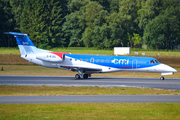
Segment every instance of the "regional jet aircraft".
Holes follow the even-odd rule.
[[[28,35],[23,33],[9,32],[4,33],[7,34],[12,34],[16,38],[21,55],[21,57],[30,62],[43,66],[53,68],[58,68],[77,72],[79,73],[75,75],[76,80],[82,78],[86,79],[92,75],[90,74],[97,73],[104,73],[121,71],[140,72],[146,72],[161,73],[162,77],[159,79],[164,80],[163,74],[164,75],[172,75],[177,71],[173,68],[167,65],[161,63],[157,60],[155,58],[149,57],[140,57],[120,56],[114,56],[96,55],[92,55],[74,54],[59,52],[54,52],[40,49],[35,47],[35,46],[28,36]]]

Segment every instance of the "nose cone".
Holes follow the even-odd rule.
[[[174,73],[178,71],[177,70],[169,66],[164,64],[161,64],[157,66],[157,70],[158,70],[162,72],[170,72]]]
[[[167,71],[175,73],[176,71],[177,73],[177,70],[169,66],[164,64],[164,67]]]

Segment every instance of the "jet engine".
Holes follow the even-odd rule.
[[[44,53],[38,54],[36,55],[36,59],[37,59],[50,62],[62,62],[64,60],[65,56],[65,54],[63,53],[59,53],[51,52],[49,53]]]

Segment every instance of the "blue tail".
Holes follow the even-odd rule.
[[[30,39],[27,34],[23,33],[10,32],[6,32],[3,34],[11,34],[15,36],[13,37],[15,37],[18,44],[18,45],[21,55],[34,54],[42,53],[46,52],[50,52],[48,51],[36,48],[32,41]]]

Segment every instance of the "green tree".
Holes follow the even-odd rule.
[[[96,2],[91,2],[85,6],[85,13],[83,15],[85,19],[84,19],[86,23],[87,28],[86,26],[84,33],[82,35],[82,39],[81,39],[84,43],[86,47],[97,47],[97,40],[100,42],[104,42],[103,41],[102,39],[95,39],[98,38],[97,34],[93,32],[95,31],[95,32],[99,31],[99,27],[103,26],[103,25],[106,21],[106,17],[108,13],[106,10],[103,10],[103,7],[99,4]]]
[[[142,37],[138,35],[140,34],[137,34],[133,33],[134,36],[132,38],[133,43],[136,47],[136,45],[141,45],[142,43]]]
[[[62,29],[65,34],[66,39],[69,40],[68,45],[69,46],[77,47],[84,46],[83,42],[81,41],[82,35],[83,31],[84,32],[83,28],[80,27],[79,17],[81,14],[81,12],[79,11],[75,11],[77,12],[73,12],[65,17],[66,21],[63,25],[63,29]]]
[[[65,35],[67,42],[68,40],[68,46],[75,46],[73,47],[77,46],[80,47],[84,46],[84,44],[82,40],[81,41],[82,36],[82,32],[83,34],[85,27],[86,29],[86,25],[84,15],[83,15],[85,10],[85,6],[91,1],[89,0],[80,0],[82,1],[76,0],[71,0],[70,2],[69,0],[68,6],[67,6],[70,13],[71,14],[66,15],[65,18],[66,21],[63,24],[63,29],[62,29],[65,34],[64,37]]]
[[[0,47],[15,47],[16,45],[16,40],[15,42],[13,36],[6,35],[2,34],[5,32],[14,31],[14,27],[15,23],[14,17],[12,11],[12,9],[10,5],[9,0],[0,0]]]
[[[172,1],[166,0],[159,0],[157,3],[157,0],[148,1],[150,0],[148,0],[144,7],[140,11],[140,24],[139,24],[143,29],[144,27],[144,33],[143,37],[148,47],[155,49],[172,49],[174,45],[176,45],[180,43],[179,38],[180,40],[180,33],[179,35],[180,27],[180,9],[179,0],[170,0]],[[146,14],[147,14],[150,13],[148,21],[145,15]],[[151,5],[153,4],[154,5],[153,7],[154,9],[150,8],[152,7]],[[145,9],[149,8],[148,9],[148,10]],[[158,12],[156,11],[159,10]]]
[[[163,8],[162,9],[163,4],[162,6],[164,0],[147,0],[143,5],[142,3],[142,8],[138,10],[138,12],[139,18],[138,16],[139,22],[139,27],[142,29],[146,28],[145,27],[148,23],[150,21],[155,18],[155,17],[159,15]]]
[[[127,45],[128,41],[129,42],[131,43],[131,47],[132,47],[132,38],[130,41],[129,36],[128,34],[130,34],[130,36],[133,36],[133,33],[141,34],[141,30],[139,29],[138,22],[138,10],[141,9],[142,5],[144,4],[145,0],[121,0],[119,3],[119,15],[122,22],[121,21],[121,25],[124,30],[123,42],[124,41],[126,41],[125,45]]]
[[[90,1],[94,1],[101,5],[103,8],[105,10],[109,12],[110,12],[110,4],[111,0],[92,0]]]
[[[119,4],[120,0],[109,0],[110,4],[110,11],[108,12],[112,13],[116,12],[117,14],[119,11]]]
[[[21,32],[29,33],[30,38],[32,38],[32,39],[35,44],[35,45],[40,46],[42,38],[45,36],[47,36],[48,40],[48,45],[53,47],[56,46],[64,46],[65,44],[65,39],[63,38],[63,34],[61,28],[63,20],[62,14],[60,13],[64,10],[62,10],[60,2],[57,0],[26,0],[22,15],[21,16],[21,21],[20,28]]]
[[[106,48],[111,48],[121,46],[125,44],[125,41],[123,41],[123,36],[124,30],[122,28],[122,22],[120,18],[120,16],[117,12],[113,12],[115,13],[112,13],[108,16],[106,18],[106,26],[108,27],[108,31],[106,35],[104,36],[107,36],[108,39],[105,39],[104,44]]]
[[[15,29],[16,31],[20,31],[20,24],[21,18],[20,17],[22,14],[22,12],[24,8],[25,0],[15,0],[17,1],[13,0],[9,0],[10,2],[11,8],[12,6],[12,11],[14,16],[15,22],[16,20]]]
[[[128,33],[127,33],[126,37],[130,44],[131,48],[133,47],[132,35]]]
[[[77,11],[79,11],[81,8],[82,7],[86,5],[91,1],[89,0],[69,0],[67,7],[70,13]]]

